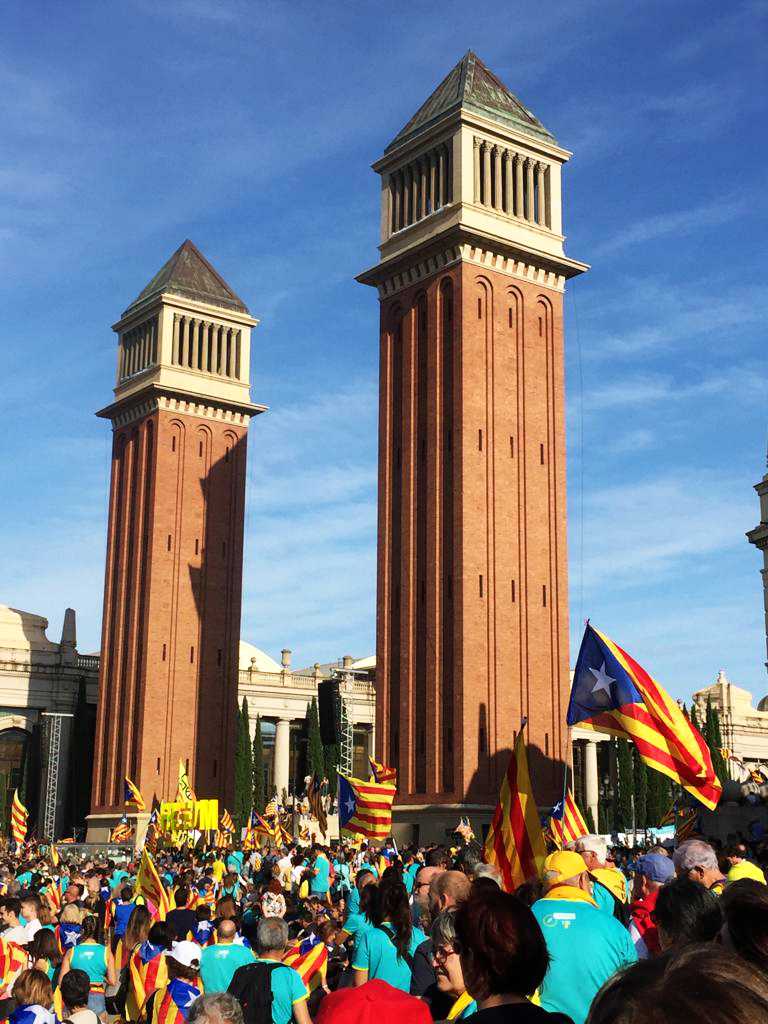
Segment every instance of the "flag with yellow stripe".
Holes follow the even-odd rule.
[[[495,864],[501,872],[504,891],[513,892],[528,879],[539,875],[547,854],[536,803],[531,785],[524,734],[522,727],[516,739],[501,787],[499,800],[496,806],[484,847],[484,857],[487,863]]]
[[[26,808],[22,803],[17,788],[12,799],[11,814],[11,834],[14,841],[19,845],[25,842],[27,832],[28,812]]]
[[[644,763],[678,783],[709,809],[716,808],[723,789],[714,771],[708,746],[676,701],[623,649],[588,623],[586,627],[575,669],[567,719],[570,726],[607,733],[633,741]]]
[[[553,809],[549,824],[549,830],[557,846],[561,849],[573,842],[577,839],[588,834],[589,830],[570,790],[568,790],[565,801],[558,802]]]

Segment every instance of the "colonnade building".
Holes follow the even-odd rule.
[[[0,604],[0,831],[7,825],[14,788],[24,788],[32,821],[42,821],[47,792],[47,752],[46,721],[53,715],[61,716],[54,828],[58,837],[72,835],[73,825],[78,827],[78,839],[91,802],[91,770],[97,707],[100,654],[79,652],[77,647],[75,611],[67,608],[60,640],[53,643],[46,634],[47,618]],[[280,664],[250,642],[239,641],[238,701],[247,700],[253,738],[258,717],[261,721],[268,789],[300,793],[304,788],[307,704],[317,695],[318,683],[334,674],[340,678],[347,714],[353,726],[353,773],[367,777],[369,753],[373,753],[375,702],[373,683],[376,659],[343,657],[337,661],[293,670],[290,649],[283,650]],[[143,793],[148,802],[153,794]]]

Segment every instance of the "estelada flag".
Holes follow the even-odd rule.
[[[15,789],[11,809],[11,834],[14,841],[20,845],[26,840],[27,831],[28,811],[19,798],[18,789]]]
[[[128,987],[126,1005],[127,1020],[137,1021],[147,999],[155,990],[164,987],[168,981],[167,964],[163,948],[145,940],[131,955],[128,962]]]
[[[365,782],[359,779],[339,775],[338,780],[339,821],[341,828],[361,835],[368,839],[379,840],[387,838],[391,832],[392,816],[392,805],[396,792],[396,787],[390,783]]]
[[[139,789],[127,776],[124,780],[124,805],[134,807],[137,811],[141,812],[145,811],[146,806]]]
[[[567,717],[568,725],[607,733],[633,741],[644,763],[674,780],[712,811],[717,806],[723,789],[713,769],[709,748],[699,732],[688,719],[679,705],[630,655],[606,636],[587,623],[575,669]]]
[[[202,992],[195,984],[178,978],[170,981],[164,989],[156,992],[154,999],[151,1020],[151,1024],[182,1024],[188,1019],[190,1010],[194,1002],[201,996]]]
[[[369,763],[374,781],[381,783],[391,783],[396,785],[397,781],[397,769],[378,762],[369,756]]]
[[[156,915],[159,920],[165,920],[167,913],[170,908],[170,902],[168,894],[160,879],[156,866],[148,850],[145,845],[142,851],[140,864],[135,883],[135,895],[141,895],[156,908]]]
[[[515,743],[501,787],[499,800],[496,806],[484,847],[484,857],[487,863],[495,864],[501,872],[504,891],[513,892],[528,879],[539,875],[546,857],[546,849],[529,773],[526,748],[523,736],[524,721]]]
[[[220,827],[223,832],[231,833],[235,832],[235,828],[233,820],[227,809],[225,808],[220,820]]]
[[[119,843],[125,842],[130,839],[133,834],[133,828],[127,821],[125,822],[120,821],[112,829],[110,835],[110,842]]]
[[[323,982],[327,971],[328,951],[326,945],[319,936],[312,934],[307,938],[289,947],[283,957],[283,963],[295,969],[300,975],[305,985],[311,991]]]
[[[587,835],[589,831],[576,803],[572,793],[569,789],[565,801],[559,801],[553,808],[549,823],[550,832],[556,845],[561,849],[581,837]]]

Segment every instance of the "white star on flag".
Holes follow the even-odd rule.
[[[610,697],[611,693],[610,688],[610,684],[617,681],[606,673],[606,666],[604,660],[599,670],[592,667],[588,668],[596,679],[596,683],[592,690],[593,694],[602,690]]]

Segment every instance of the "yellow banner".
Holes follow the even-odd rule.
[[[161,830],[165,833],[173,833],[184,832],[196,829],[203,831],[217,829],[219,820],[219,807],[217,799],[205,800],[163,802],[160,807],[159,822]]]

